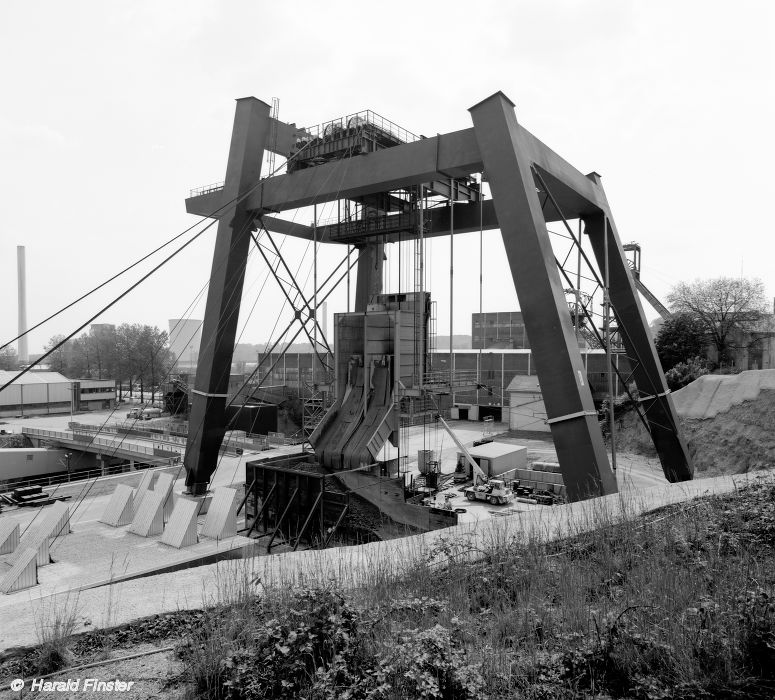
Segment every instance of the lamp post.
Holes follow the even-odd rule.
[[[71,452],[70,454],[69,452],[65,454],[67,473],[68,478],[68,482],[70,482],[71,478],[70,466]]]

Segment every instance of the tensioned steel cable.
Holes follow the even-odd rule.
[[[305,143],[300,150],[293,154],[265,177],[260,179],[243,193],[239,194],[223,204],[160,246],[88,292],[11,340],[0,346],[1,350],[59,315],[146,260],[208,219],[213,217],[217,222],[217,216],[233,205],[237,205],[262,185],[264,180],[272,176],[296,158],[308,147],[310,143]],[[27,370],[39,363],[41,358],[31,364]],[[206,228],[210,227],[215,222],[211,222]],[[15,378],[22,376],[23,372]]]

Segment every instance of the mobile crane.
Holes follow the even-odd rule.
[[[501,479],[488,479],[483,471],[466,448],[459,440],[454,432],[442,417],[438,414],[437,418],[471,466],[473,475],[473,485],[464,489],[464,495],[469,501],[483,500],[492,505],[503,505],[511,503],[514,497],[513,492],[507,488],[505,482]]]

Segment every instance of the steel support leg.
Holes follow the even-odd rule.
[[[229,378],[241,299],[246,261],[251,240],[251,214],[243,201],[226,209],[219,220],[202,333],[202,341],[195,380],[185,457],[186,485],[192,494],[203,494],[217,465],[219,450],[225,431],[225,411]],[[237,199],[259,180],[264,150],[270,127],[270,105],[251,97],[237,100],[235,116],[224,187],[224,201]]]
[[[582,360],[538,197],[527,150],[522,142],[513,104],[500,92],[470,109],[486,177],[490,185],[495,209],[531,346],[551,430],[569,500],[614,493],[617,489],[616,480],[611,470]]]
[[[383,279],[384,243],[371,242],[358,248],[358,254],[355,305],[355,312],[365,312],[368,304],[372,303],[374,297],[382,293],[383,285]]]
[[[604,236],[608,235],[609,294],[618,322],[623,342],[628,355],[634,362],[633,376],[641,396],[641,401],[655,447],[659,456],[665,476],[671,482],[688,480],[692,478],[693,468],[687,448],[681,434],[674,405],[668,390],[662,369],[623,249],[611,217],[601,214],[584,218],[585,225],[598,265],[602,270],[604,263]],[[598,175],[593,173],[590,177],[600,184]]]

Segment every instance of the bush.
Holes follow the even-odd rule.
[[[370,689],[365,696],[370,700],[387,700],[391,698],[425,698],[443,700],[459,700],[482,697],[483,680],[479,671],[476,667],[467,663],[464,649],[454,640],[450,631],[438,624],[429,630],[408,630],[401,634],[387,656],[379,662],[379,666],[373,674],[377,686]]]
[[[235,652],[223,659],[221,668],[223,697],[252,699],[283,697],[295,697],[325,679],[329,684],[338,685],[352,681],[350,669],[358,670],[357,636],[356,615],[340,595],[330,590],[304,590],[293,598],[283,619],[272,619],[261,624],[253,634],[252,644]]]
[[[701,376],[709,373],[707,362],[704,358],[697,356],[686,361],[677,364],[665,373],[665,377],[670,390],[675,391],[682,388]]]
[[[314,589],[293,594],[277,617],[247,621],[242,634],[236,637],[219,628],[219,624],[229,626],[230,615],[224,610],[210,619],[214,624],[204,626],[194,643],[189,643],[183,655],[201,696],[237,700],[254,700],[283,697],[301,697],[311,700],[387,700],[412,697],[442,700],[463,700],[482,697],[483,684],[480,673],[466,662],[464,649],[449,630],[439,625],[427,630],[410,629],[382,638],[377,644],[370,632],[373,626],[363,626],[370,631],[362,632],[359,624],[364,617],[353,609],[338,592],[330,589]],[[232,646],[217,651],[230,637]],[[196,654],[195,649],[211,651]],[[250,634],[243,634],[249,626]]]

